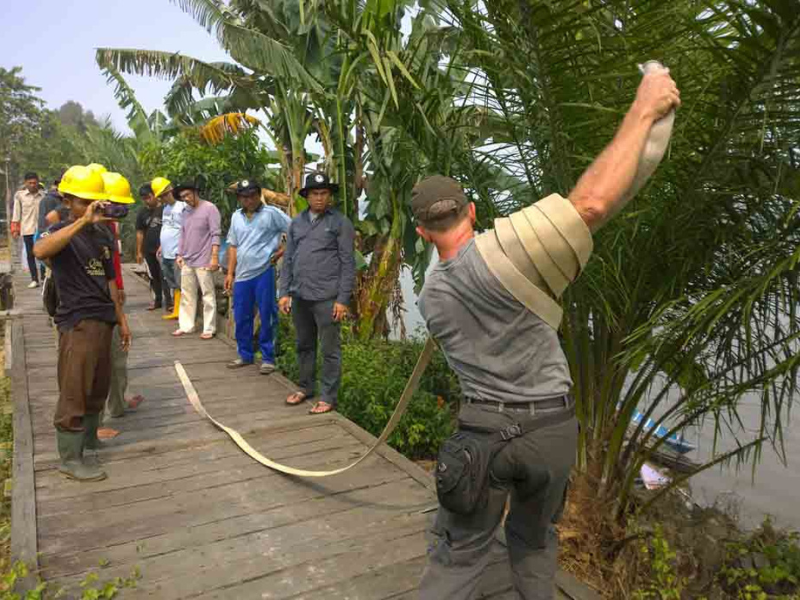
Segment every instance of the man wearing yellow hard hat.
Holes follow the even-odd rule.
[[[160,255],[164,285],[164,293],[168,308],[172,305],[172,310],[162,318],[169,320],[178,319],[181,293],[180,273],[176,265],[176,259],[183,219],[186,204],[175,197],[172,184],[169,180],[163,177],[155,177],[150,184],[154,194],[163,208],[160,241]]]
[[[124,416],[127,411],[136,409],[145,399],[142,395],[138,394],[132,398],[126,400],[125,395],[128,385],[128,352],[123,349],[121,341],[120,327],[116,325],[112,334],[111,355],[111,370],[110,387],[105,410],[101,415],[101,426],[106,421],[105,416],[115,419]],[[119,242],[118,225],[114,220],[107,224],[113,234],[115,239],[112,257],[116,276],[115,281],[120,302],[124,307],[125,301],[124,282],[122,274]],[[104,171],[102,175],[107,193],[116,198],[131,198],[131,191],[129,182],[118,174]],[[115,437],[120,432],[106,425],[98,428],[98,438],[101,440]],[[93,451],[100,448],[92,447]]]
[[[34,254],[39,260],[50,260],[59,300],[54,318],[59,334],[58,382],[59,394],[54,420],[61,463],[58,470],[69,477],[81,481],[97,481],[107,477],[94,456],[84,456],[84,449],[98,448],[97,430],[110,385],[111,371],[111,345],[114,326],[118,325],[122,348],[127,351],[131,342],[131,333],[118,294],[112,257],[114,237],[102,224],[116,218],[122,218],[127,211],[125,205],[133,203],[128,182],[120,174],[112,174],[105,181],[100,171],[77,164],[66,171],[59,185],[70,219],[54,224],[34,246]]]

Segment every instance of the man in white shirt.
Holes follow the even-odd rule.
[[[160,239],[160,250],[161,270],[164,282],[164,295],[169,312],[161,318],[168,320],[178,319],[179,311],[181,290],[180,273],[176,265],[177,250],[182,226],[183,216],[186,204],[175,197],[173,193],[173,187],[170,181],[162,177],[155,177],[150,184],[163,209]]]
[[[28,288],[36,288],[39,284],[39,277],[35,259],[33,253],[34,238],[37,232],[38,225],[39,205],[45,194],[44,190],[40,188],[37,173],[29,172],[24,175],[24,188],[16,193],[14,197],[11,230],[12,234],[16,239],[19,235],[23,237],[28,265],[32,280]]]

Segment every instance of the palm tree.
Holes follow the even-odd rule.
[[[681,89],[683,103],[668,157],[649,185],[621,216],[597,236],[594,260],[564,299],[566,315],[562,333],[573,376],[581,431],[579,463],[601,499],[614,501],[618,517],[624,516],[639,466],[663,443],[641,425],[627,437],[628,423],[637,407],[674,432],[710,418],[720,433],[739,422],[738,406],[745,393],[760,394],[763,419],[753,437],[739,440],[738,450],[717,459],[743,458],[769,440],[780,443],[781,425],[796,391],[797,341],[800,324],[796,318],[798,242],[797,141],[800,137],[800,14],[791,0],[751,3],[730,1],[616,2],[592,4],[576,1],[553,3],[499,0],[487,3],[448,2],[450,24],[464,31],[465,59],[476,84],[473,99],[501,118],[503,135],[489,148],[475,150],[489,160],[501,158],[505,171],[519,182],[507,197],[504,212],[514,210],[552,192],[567,194],[584,168],[608,140],[635,93],[637,61],[656,57],[669,66]]]

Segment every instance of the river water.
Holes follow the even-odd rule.
[[[784,447],[788,464],[784,464],[778,454],[770,446],[765,446],[753,480],[751,466],[746,464],[737,471],[735,465],[713,467],[694,477],[690,482],[694,500],[701,505],[717,504],[734,510],[743,526],[753,528],[758,526],[768,514],[780,526],[800,531],[800,503],[794,495],[800,491],[800,425],[786,418],[784,422]],[[404,323],[408,333],[420,332],[425,326],[417,308],[412,279],[408,271],[404,270],[401,280],[406,310]],[[685,433],[687,439],[697,444],[698,449],[686,456],[700,463],[708,460],[713,450],[713,427],[707,424],[697,430],[690,430]],[[751,439],[760,419],[760,405],[757,395],[743,400],[740,411],[743,422],[749,431],[745,432],[747,439]],[[718,454],[736,448],[732,435],[718,441]]]

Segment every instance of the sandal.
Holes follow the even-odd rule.
[[[216,334],[210,333],[204,333],[199,337],[203,340],[211,340],[215,335]]]
[[[172,334],[172,336],[176,337],[180,337],[186,335],[193,332],[184,332],[183,330],[177,329],[179,330],[175,330]]]
[[[317,401],[314,405],[309,411],[309,414],[324,414],[333,411],[334,407],[326,402],[322,401]]]
[[[309,397],[305,393],[301,392],[295,392],[289,396],[286,400],[286,404],[294,406],[294,405],[298,405],[305,401]]]
[[[119,431],[111,428],[103,427],[97,429],[97,435],[98,439],[102,440],[109,439],[113,438],[119,435]]]

